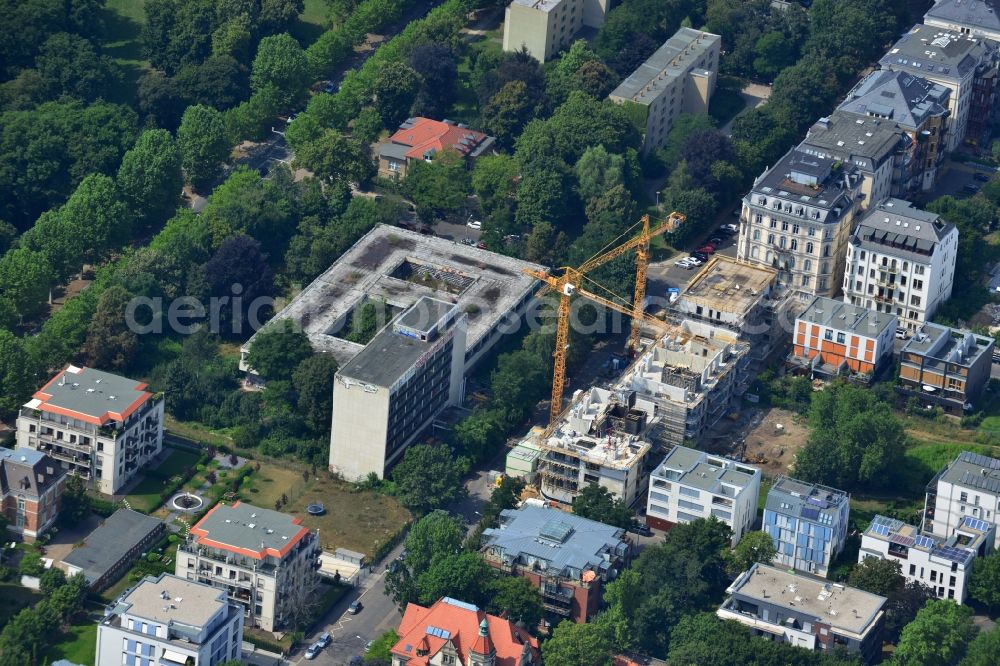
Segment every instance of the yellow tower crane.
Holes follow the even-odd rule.
[[[526,268],[525,273],[535,277],[559,293],[550,414],[550,424],[554,423],[561,412],[565,381],[566,357],[569,336],[570,300],[573,295],[579,295],[601,305],[630,316],[633,320],[628,344],[633,351],[637,351],[641,324],[647,322],[669,333],[679,333],[679,329],[645,314],[643,304],[645,296],[650,241],[653,237],[673,230],[687,218],[683,215],[674,211],[659,225],[651,229],[648,215],[641,219],[642,228],[639,235],[607,251],[593,257],[578,267],[563,267],[561,275],[553,276],[545,272]],[[636,282],[632,307],[620,304],[581,288],[588,272],[632,250],[636,250],[637,260]]]

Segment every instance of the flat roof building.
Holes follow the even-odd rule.
[[[608,98],[617,103],[645,107],[646,119],[643,140],[643,150],[647,152],[661,148],[677,117],[682,114],[706,114],[715,88],[718,70],[721,39],[719,35],[682,27],[670,38],[611,93]]]
[[[419,434],[447,407],[461,402],[466,341],[466,318],[452,302],[423,297],[375,336],[363,350],[338,370],[335,376],[329,462],[330,469],[349,481],[361,481],[373,472],[381,479]]]
[[[580,623],[586,622],[596,614],[601,603],[603,586],[629,564],[631,552],[624,530],[553,508],[525,505],[517,509],[501,511],[498,527],[484,530],[481,551],[487,563],[508,574],[524,577],[540,588],[543,606],[550,612]]]
[[[778,268],[778,282],[783,286],[809,295],[832,296],[839,291],[842,278],[844,257],[856,214],[861,203],[863,179],[859,167],[827,157],[809,153],[797,146],[784,155],[777,164],[756,179],[752,189],[743,199],[737,254],[738,259],[755,265]]]
[[[787,360],[789,366],[815,377],[831,379],[841,376],[848,376],[867,384],[892,361],[893,345],[898,321],[895,315],[883,313],[841,301],[817,296],[810,303],[795,322],[793,349]]]
[[[96,592],[108,587],[120,578],[138,558],[156,544],[165,532],[165,523],[161,520],[122,507],[116,511],[85,539],[82,545],[73,549],[61,562],[69,577],[82,572],[91,590]]]
[[[938,406],[950,413],[960,415],[974,407],[981,397],[990,378],[993,352],[995,345],[993,338],[975,334],[969,331],[925,322],[903,346],[900,352],[900,369],[898,391],[904,395],[917,397],[922,403]]]
[[[226,661],[240,659],[242,651],[243,615],[239,606],[229,603],[224,591],[168,574],[162,574],[158,577],[147,576],[109,608],[97,628],[95,666],[120,666],[124,664],[156,664],[160,666],[214,666]]]
[[[96,490],[105,494],[115,494],[133,479],[142,467],[156,457],[162,449],[164,400],[162,394],[153,394],[145,383],[96,369],[69,365],[49,380],[20,410],[17,423],[17,446],[39,450],[54,458],[65,471],[80,477]]]
[[[756,520],[761,474],[759,469],[736,461],[682,446],[675,446],[651,473],[647,504],[646,521],[649,526],[659,529],[668,529],[674,525],[712,516],[727,524],[732,530],[732,544],[738,543],[746,532],[750,530]]]
[[[862,536],[858,560],[862,562],[868,558],[886,559],[900,563],[902,576],[908,581],[916,582],[932,589],[938,598],[953,600],[960,605],[965,601],[967,584],[975,559],[992,554],[995,538],[995,524],[966,515],[953,534],[944,540],[919,533],[916,527],[882,515],[876,515]]]
[[[847,254],[843,288],[845,302],[897,316],[900,325],[912,331],[933,317],[939,306],[951,297],[957,256],[958,228],[940,218],[937,214],[922,210],[903,200],[890,199],[869,210],[852,234]]]
[[[242,606],[242,615],[250,626],[274,631],[290,623],[302,607],[308,605],[318,583],[319,558],[321,549],[317,535],[304,526],[300,518],[236,501],[233,505],[217,504],[191,529],[187,541],[178,546],[175,569],[177,576],[225,590],[231,602]]]
[[[756,634],[814,651],[832,652],[839,647],[859,654],[867,664],[876,661],[881,651],[881,638],[886,598],[844,585],[758,563],[742,574],[727,589],[728,598],[716,612],[721,619],[735,621],[748,627]]]
[[[921,532],[945,539],[954,535],[967,517],[985,521],[994,527],[993,549],[1000,548],[1000,515],[1000,460],[964,450],[958,457],[943,468],[927,485]]]
[[[536,59],[543,63],[551,59],[563,48],[569,46],[583,27],[600,28],[610,7],[610,0],[513,0],[505,11],[503,38],[503,51],[514,52],[524,48]]]
[[[849,512],[849,495],[843,491],[817,484],[809,483],[782,476],[774,482],[768,493],[764,509],[762,529],[774,539],[777,551],[773,563],[794,569],[825,576],[831,563],[843,549],[846,543]]]

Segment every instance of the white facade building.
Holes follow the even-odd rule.
[[[98,626],[95,666],[212,666],[229,660],[240,659],[243,634],[243,614],[238,606],[227,601],[225,591],[167,574],[161,574],[158,578],[147,577],[113,605]]]
[[[675,523],[686,523],[702,518],[713,516],[731,527],[734,546],[751,529],[756,519],[761,475],[760,469],[725,458],[682,446],[675,446],[651,474],[647,504],[647,525],[660,529],[667,529]]]
[[[945,222],[936,214],[920,210],[907,201],[890,199],[869,210],[852,235],[847,253],[843,285],[844,301],[865,308],[895,315],[902,326],[912,331],[919,329],[952,294],[959,230],[952,224]]]
[[[862,537],[858,561],[861,562],[868,558],[886,559],[900,562],[901,572],[905,580],[919,583],[933,589],[938,598],[954,600],[958,604],[963,604],[966,597],[966,585],[976,557],[983,557],[993,552],[995,525],[966,515],[956,532],[944,540],[918,533],[916,528],[901,521],[877,514]]]
[[[933,478],[926,490],[922,533],[944,538],[951,536],[962,524],[965,518],[970,516],[997,526],[1000,507],[1000,460],[966,451],[962,453]],[[993,548],[1000,548],[1000,529],[997,529]]]
[[[598,28],[603,25],[609,6],[609,0],[514,0],[505,11],[503,39],[503,50],[509,52],[517,51],[524,47],[535,58],[541,62],[549,60],[572,42],[575,36],[583,26]]]
[[[69,473],[79,476],[97,491],[106,494],[115,494],[135,477],[139,470],[162,451],[164,402],[162,394],[153,395],[145,383],[91,368],[80,368],[71,365],[56,375],[21,408],[17,422],[17,446],[37,449],[53,458]]]

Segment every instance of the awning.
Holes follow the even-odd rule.
[[[187,662],[188,656],[181,653],[166,649],[160,659],[161,662],[166,661],[183,665]]]

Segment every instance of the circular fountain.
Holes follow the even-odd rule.
[[[177,495],[171,500],[171,506],[177,510],[187,512],[193,512],[199,510],[204,505],[204,500],[200,497],[191,493],[184,492]]]

